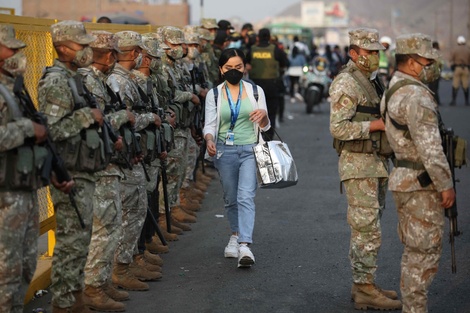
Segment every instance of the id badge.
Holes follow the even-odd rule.
[[[227,131],[226,139],[225,141],[225,145],[230,145],[230,146],[234,145],[234,135],[233,131],[229,131],[231,130]]]

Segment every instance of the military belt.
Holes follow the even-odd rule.
[[[399,160],[395,159],[394,158],[393,163],[395,167],[400,167],[412,169],[417,170],[425,170],[423,163],[419,162],[415,162],[407,160]]]

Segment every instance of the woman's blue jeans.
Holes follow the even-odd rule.
[[[255,205],[254,200],[257,188],[256,165],[253,150],[255,144],[227,146],[222,143],[217,143],[217,153],[213,163],[218,170],[224,193],[224,198],[226,214],[228,218],[232,232],[239,232],[239,237],[238,242],[252,243],[252,236],[255,219]]]

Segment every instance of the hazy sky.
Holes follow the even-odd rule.
[[[255,22],[263,19],[269,16],[274,16],[293,4],[300,2],[302,0],[219,0],[203,0],[203,13],[204,17],[210,17],[218,19],[229,19],[234,17],[238,17],[247,22]],[[201,0],[189,0],[188,2],[191,7],[191,20],[192,24],[198,23],[200,19],[200,14]]]

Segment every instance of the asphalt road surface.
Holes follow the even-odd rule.
[[[224,259],[223,251],[230,234],[227,220],[217,215],[224,215],[221,185],[217,179],[213,180],[207,192],[202,209],[198,214],[198,222],[192,225],[193,230],[180,236],[180,241],[170,243],[170,253],[162,256],[165,262],[161,281],[150,283],[150,292],[131,292],[131,298],[126,304],[128,313],[164,313],[223,312],[227,313],[254,312],[299,313],[307,312],[324,313],[356,312],[350,299],[351,277],[348,253],[350,231],[346,221],[346,197],[340,194],[337,166],[338,157],[332,147],[332,139],[329,133],[329,105],[325,102],[311,115],[305,115],[305,106],[300,102],[292,103],[286,101],[288,109],[285,120],[277,130],[284,141],[288,143],[298,168],[299,182],[297,186],[278,190],[259,190],[256,197],[257,213],[252,250],[256,258],[256,264],[250,269],[238,269],[236,259]],[[451,274],[450,247],[445,239],[439,271],[429,291],[429,312],[439,313],[470,312],[470,188],[470,168],[456,169],[457,177],[460,181],[457,186],[457,198],[459,209],[459,227],[463,234],[456,239],[457,273]],[[391,193],[387,197],[387,206],[382,219],[383,241],[378,261],[377,282],[381,287],[399,291],[401,253],[403,249],[396,232],[397,218]],[[470,140],[470,107],[463,106],[463,97],[461,92],[457,107],[449,107],[450,97],[450,83],[446,81],[441,83],[442,115],[447,126],[452,126],[457,134]],[[31,302],[23,312],[31,312],[32,308],[43,307],[50,313],[50,294]],[[446,219],[446,239],[449,225]],[[288,112],[294,119],[287,119]]]

